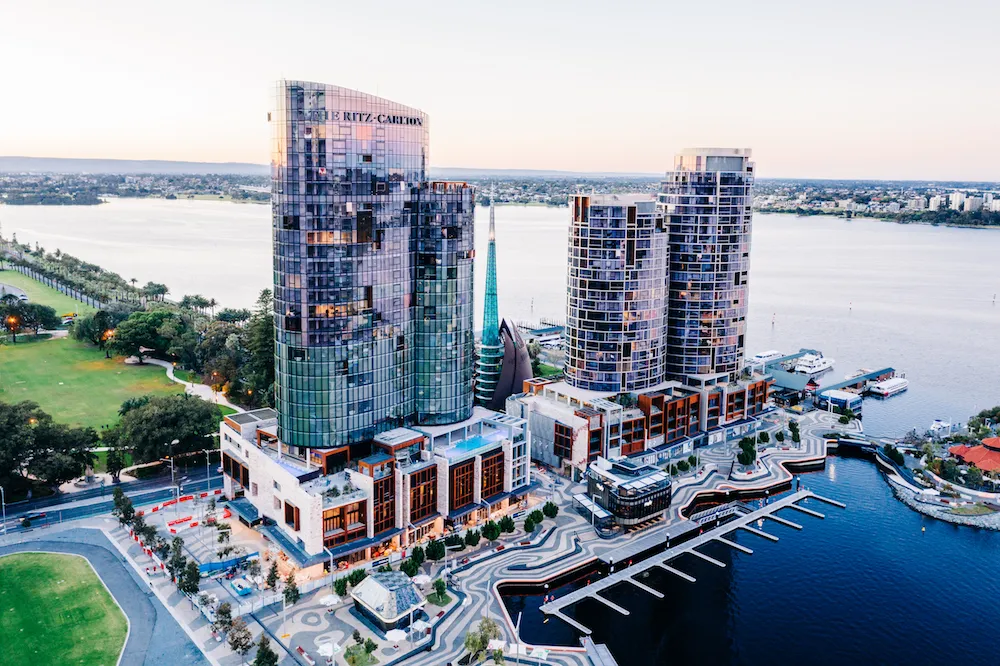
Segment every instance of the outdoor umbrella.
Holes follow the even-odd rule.
[[[504,639],[490,639],[487,648],[489,651],[502,650],[506,647],[506,643]]]
[[[412,625],[412,629],[417,632],[424,632],[432,626],[429,623],[423,620],[416,620]]]
[[[324,606],[332,606],[341,603],[341,598],[334,594],[328,594],[319,599],[319,603]]]
[[[425,574],[418,574],[411,579],[414,584],[420,586],[430,583],[432,579],[429,575]]]
[[[535,647],[530,654],[531,657],[540,659],[544,661],[547,658],[549,651],[543,648],[539,647]]]
[[[398,643],[405,640],[407,636],[406,632],[402,630],[398,629],[394,629],[386,632],[386,640],[393,642],[396,648],[398,648]]]
[[[335,643],[326,642],[319,645],[317,650],[319,655],[325,657],[331,657],[337,652],[339,652],[340,648],[339,644]]]
[[[524,656],[528,656],[528,646],[524,644],[509,643],[508,654],[515,655]]]

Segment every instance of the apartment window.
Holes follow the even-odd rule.
[[[277,497],[273,497],[273,505],[274,509],[280,511],[282,508],[282,504],[281,499]]]
[[[504,492],[504,456],[503,451],[499,451],[483,458],[482,463],[481,494],[483,498],[489,498]]]
[[[450,469],[450,510],[453,511],[460,509],[472,503],[474,496],[474,460],[470,460],[465,462],[457,464]]]
[[[429,467],[412,474],[410,478],[410,521],[413,522],[421,520],[437,512],[437,467]]]
[[[251,496],[257,497],[258,493],[258,488],[257,483],[253,482],[255,483],[251,483]]]
[[[299,508],[286,501],[284,504],[284,517],[285,523],[296,531],[300,530],[300,515]]]

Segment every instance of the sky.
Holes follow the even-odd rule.
[[[421,109],[430,115],[432,166],[654,173],[669,169],[674,153],[687,146],[750,147],[763,177],[1000,180],[1000,3],[993,0],[841,0],[834,2],[767,0],[533,1],[362,0],[174,0],[158,3],[110,0],[0,0],[0,155],[211,161],[268,162],[269,130],[266,119],[275,80],[284,78],[319,81],[369,92]]]

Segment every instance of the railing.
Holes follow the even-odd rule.
[[[14,270],[23,274],[78,301],[98,309],[103,309],[107,305],[90,296],[68,286],[58,281],[46,276],[35,270],[21,264],[10,262],[9,266]]]

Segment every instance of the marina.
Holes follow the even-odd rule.
[[[639,538],[601,555],[599,559],[609,568],[608,576],[541,605],[541,613],[557,617],[586,635],[593,633],[590,628],[566,615],[564,609],[588,598],[596,600],[623,615],[630,615],[629,611],[600,593],[623,582],[658,596],[663,594],[635,580],[635,576],[655,566],[691,583],[697,582],[695,577],[668,564],[682,554],[688,553],[723,569],[726,564],[696,549],[715,540],[749,555],[753,550],[724,538],[741,529],[771,541],[779,541],[777,536],[753,527],[753,522],[770,519],[800,531],[802,526],[774,514],[781,509],[790,508],[818,518],[824,518],[823,513],[798,505],[800,501],[811,498],[844,509],[844,503],[818,495],[810,490],[799,490],[755,510],[746,509],[741,515],[715,529],[700,534],[678,545],[669,547],[632,565],[634,560],[655,550],[658,546],[669,545],[670,538],[661,530]],[[615,571],[616,563],[627,562],[625,568]]]

